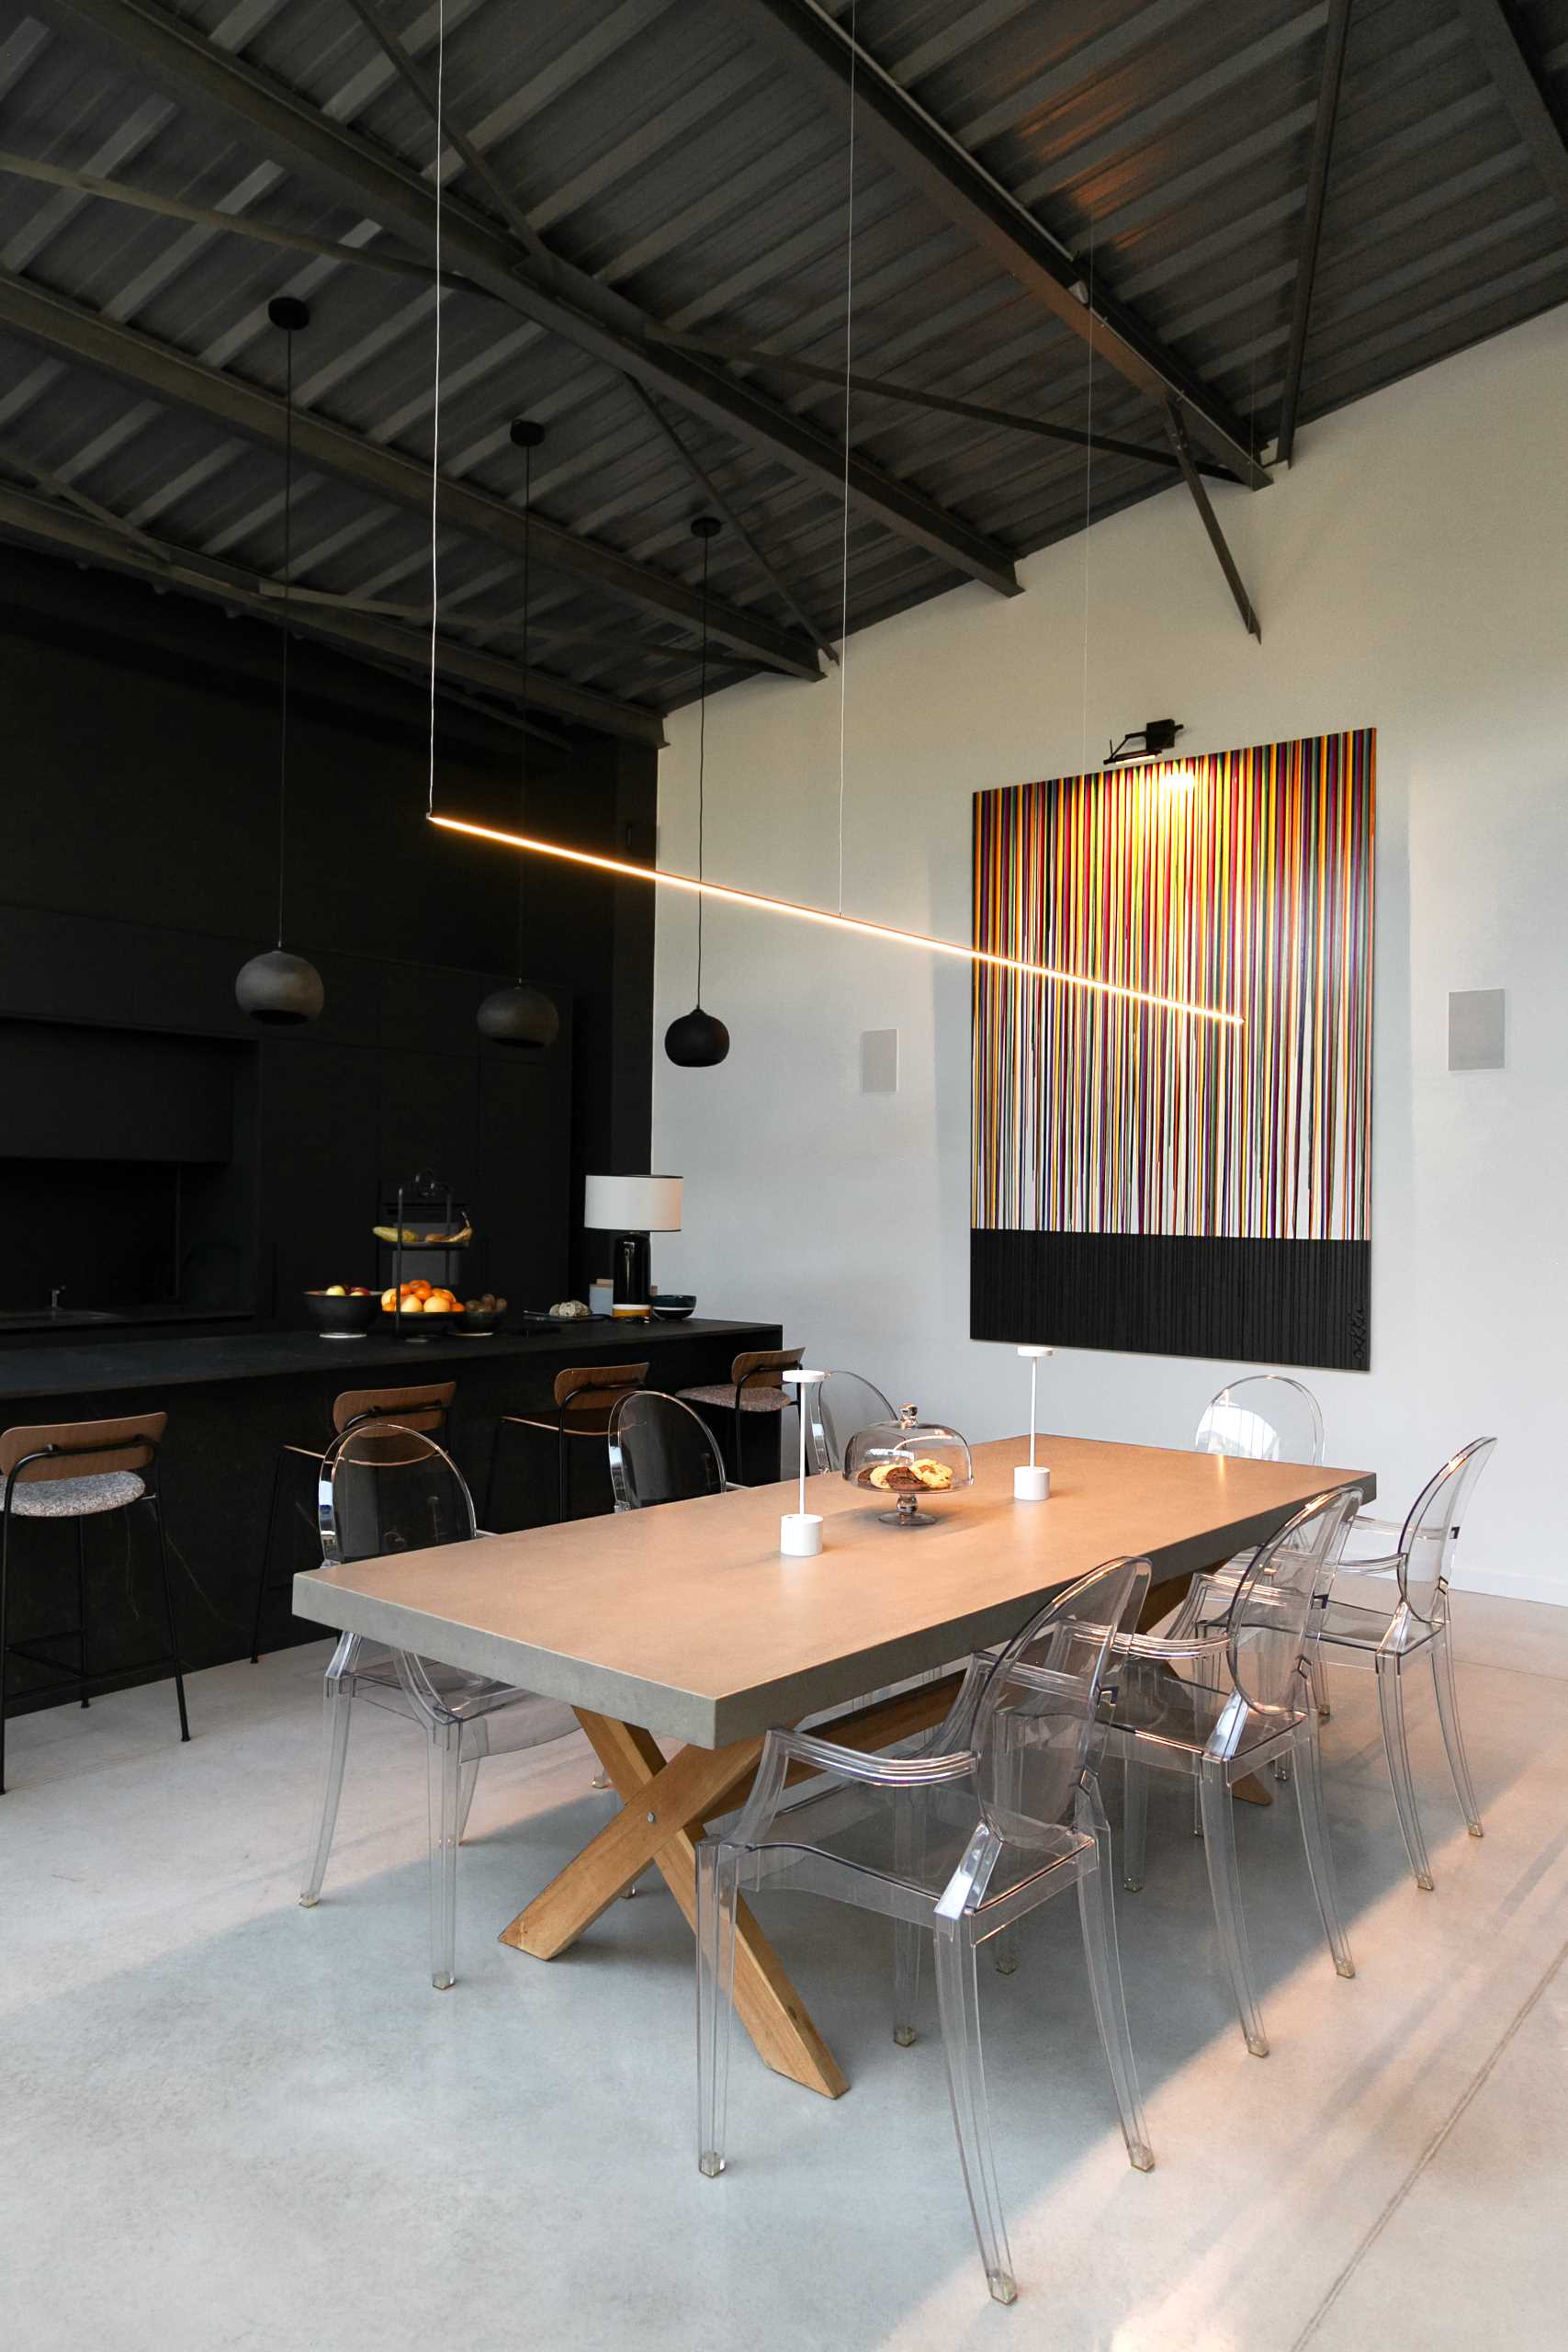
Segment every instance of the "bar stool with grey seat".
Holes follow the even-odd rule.
[[[691,1385],[676,1392],[682,1399],[700,1408],[728,1408],[733,1416],[734,1451],[732,1467],[736,1479],[743,1478],[742,1431],[746,1416],[760,1414],[782,1415],[785,1409],[798,1409],[795,1395],[782,1385],[779,1374],[801,1365],[805,1350],[797,1349],[742,1351],[733,1359],[728,1381]]]
[[[11,1657],[52,1671],[59,1685],[74,1686],[83,1707],[87,1706],[91,1683],[155,1668],[173,1667],[182,1742],[190,1738],[157,1479],[158,1449],[166,1427],[166,1414],[160,1412],[96,1421],[16,1427],[0,1435],[0,1473],[6,1478],[0,1521],[0,1793],[5,1788],[6,1668]],[[85,1525],[87,1519],[130,1509],[146,1504],[157,1532],[161,1590],[168,1640],[168,1650],[150,1658],[94,1675],[89,1656]],[[76,1532],[77,1623],[18,1641],[9,1638],[9,1589],[15,1524],[18,1520],[73,1521]],[[74,1672],[47,1653],[62,1643],[77,1645]]]
[[[376,1418],[393,1419],[422,1434],[444,1438],[455,1394],[455,1381],[421,1385],[344,1391],[334,1399],[332,1411],[333,1439],[359,1422]],[[280,1447],[276,1460],[258,1572],[253,1623],[252,1664],[259,1660],[265,1605],[269,1593],[292,1588],[292,1571],[284,1578],[269,1577],[276,1517],[285,1473],[293,1463],[308,1463],[313,1487],[329,1448],[288,1442]]]
[[[643,1386],[650,1366],[645,1363],[567,1367],[556,1375],[552,1389],[553,1409],[502,1414],[496,1424],[483,1507],[485,1521],[490,1524],[502,1435],[506,1429],[524,1429],[554,1435],[557,1443],[558,1521],[564,1523],[570,1516],[570,1445],[585,1438],[600,1443],[605,1440],[615,1404],[624,1396]]]

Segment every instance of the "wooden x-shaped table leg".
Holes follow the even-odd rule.
[[[500,1941],[545,1960],[560,1954],[618,1898],[649,1863],[658,1866],[693,1929],[696,1927],[695,1847],[707,1821],[739,1804],[762,1750],[761,1735],[713,1750],[688,1746],[668,1761],[647,1730],[580,1708],[577,1715],[622,1804],[622,1810],[502,1932]],[[760,2054],[772,2069],[829,2098],[840,2096],[848,2083],[745,1902],[737,1914],[735,2005]],[[867,1752],[893,1745],[942,1721],[961,1678],[953,1675],[863,1707],[821,1727],[836,1743]]]
[[[651,1736],[637,1727],[580,1708],[578,1717],[623,1805],[614,1820],[502,1932],[501,1941],[546,1960],[561,1953],[619,1897],[650,1862],[659,1868],[694,1930],[696,1925],[695,1845],[705,1819],[724,1810],[751,1775],[763,1746],[760,1736],[715,1751],[688,1746],[668,1763]],[[840,2096],[848,2083],[745,1903],[738,1917],[735,2005],[762,2058],[773,2069],[829,2098]]]

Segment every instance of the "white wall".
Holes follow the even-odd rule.
[[[1476,1508],[1461,1582],[1568,1602],[1568,1396],[1562,1347],[1568,1020],[1568,309],[1564,309],[1302,432],[1294,470],[1255,497],[1220,486],[1216,503],[1264,625],[1261,648],[1243,631],[1184,490],[1177,489],[1021,566],[1028,594],[1009,602],[968,586],[849,641],[845,704],[845,906],[882,921],[968,937],[971,792],[1077,770],[1132,725],[1170,712],[1197,751],[1375,724],[1379,753],[1372,1371],[1307,1374],[1325,1406],[1331,1463],[1377,1468],[1388,1505],[1403,1505],[1446,1449],[1485,1430],[1504,1441]],[[685,1174],[686,1230],[656,1245],[656,1280],[697,1292],[702,1311],[779,1318],[816,1362],[853,1367],[981,1439],[1021,1427],[1025,1396],[1011,1351],[968,1340],[968,981],[960,965],[709,904],[703,998],[731,1027],[731,1058],[710,1073],[655,1065],[655,1167]],[[840,700],[837,678],[818,686],[757,680],[717,696],[708,707],[706,867],[712,878],[836,905]],[[1061,1430],[1179,1445],[1231,1363],[1073,1351],[1045,1368],[1043,1421]],[[1508,1068],[1500,1073],[1447,1073],[1447,992],[1495,985],[1507,989]],[[660,858],[694,869],[696,712],[674,718],[660,778]],[[658,944],[658,1031],[693,1002],[694,910],[662,894]],[[859,1033],[886,1025],[900,1030],[901,1089],[891,1098],[859,1092]]]

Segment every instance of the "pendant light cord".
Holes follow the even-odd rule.
[[[445,0],[437,0],[437,42],[434,224],[434,366],[431,474],[430,530],[431,621],[430,626],[427,815],[434,814],[435,758],[437,666],[437,631],[439,608],[438,543],[438,499],[441,407],[442,306],[444,153],[442,127],[444,123],[445,28]]]
[[[852,0],[850,32],[849,132],[845,283],[845,340],[842,425],[843,450],[840,660],[840,685],[838,826],[838,910],[841,916],[844,906],[844,814],[845,805],[848,636],[847,609],[849,566],[851,375],[852,354],[853,260],[857,72],[859,52],[857,37],[858,0]]]
[[[525,679],[525,696],[529,672],[531,639],[531,557],[532,445],[524,445],[525,476],[523,582],[522,666]],[[518,988],[522,988],[525,948],[527,859],[518,859],[516,976]],[[526,704],[524,700],[520,786],[520,831],[526,835],[529,781],[530,752]]]
[[[708,584],[711,537],[704,536],[701,599],[702,629],[701,638],[699,722],[699,814],[698,872],[699,885],[703,879],[705,807],[705,705],[708,651]],[[701,1010],[704,920],[704,896],[698,891],[695,1008]]]
[[[278,804],[277,950],[282,951],[284,932],[286,822],[289,721],[289,649],[288,607],[291,564],[292,467],[294,405],[293,380],[293,330],[286,332],[286,422],[282,640]]]

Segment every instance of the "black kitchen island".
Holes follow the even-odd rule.
[[[378,1334],[338,1341],[310,1332],[104,1338],[0,1349],[0,1427],[73,1421],[164,1409],[170,1417],[159,1466],[181,1647],[187,1668],[247,1657],[271,1485],[282,1445],[324,1446],[331,1435],[331,1401],[342,1389],[456,1380],[449,1445],[478,1498],[483,1494],[498,1415],[549,1408],[556,1373],[574,1363],[649,1363],[648,1385],[668,1391],[725,1378],[738,1351],[782,1345],[777,1324],[694,1318],[683,1324],[595,1321],[468,1339],[456,1330],[414,1342]],[[127,1546],[152,1544],[147,1512],[136,1509],[87,1522],[88,1605],[95,1691],[142,1680],[133,1663],[161,1646],[149,1556],[130,1575]],[[71,1526],[35,1520],[20,1529],[12,1549],[10,1611],[13,1636],[36,1641],[61,1624],[61,1594],[74,1591],[74,1536]],[[263,1620],[265,1648],[321,1636],[288,1613],[288,1575],[320,1560],[311,1465],[301,1461],[285,1482],[268,1573],[278,1583]],[[504,1450],[490,1521],[499,1530],[542,1523],[556,1515],[554,1442],[521,1431]],[[583,1445],[574,1455],[573,1515],[610,1509],[604,1449]],[[19,1658],[13,1663],[14,1713],[74,1696],[35,1689],[43,1679]]]

